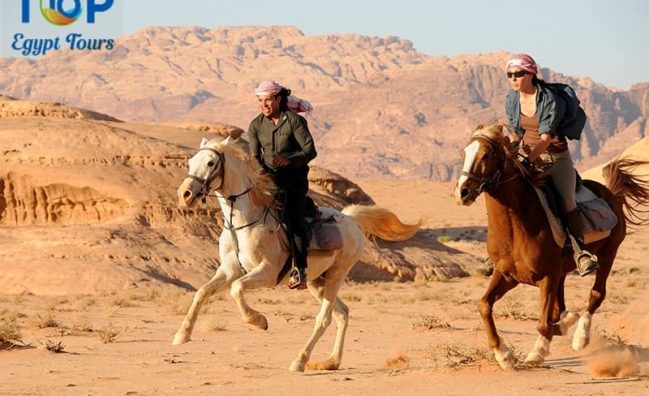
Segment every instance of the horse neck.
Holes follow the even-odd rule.
[[[534,189],[530,183],[526,181],[523,175],[514,176],[519,172],[512,163],[513,160],[508,158],[501,179],[504,183],[500,184],[485,195],[489,225],[498,227],[498,229],[508,229],[513,232],[512,224],[518,224],[522,227],[527,227],[533,222],[537,215],[544,213]]]
[[[246,165],[237,160],[227,158],[223,186],[217,193],[218,200],[225,218],[228,222],[232,219],[233,226],[238,227],[256,221],[262,214],[265,208],[252,200],[249,188],[256,188],[246,173]],[[228,199],[233,196],[233,200]]]

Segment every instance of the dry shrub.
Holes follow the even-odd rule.
[[[447,328],[451,327],[449,323],[434,314],[420,314],[417,319],[411,322],[411,329],[425,329],[430,330],[440,328]]]
[[[491,360],[491,354],[487,349],[471,347],[458,343],[452,343],[454,344],[434,345],[427,346],[421,349],[421,353],[426,357],[432,360],[437,364],[440,360],[450,367],[455,368],[465,365],[467,365],[481,361],[486,361]]]
[[[273,305],[277,305],[282,303],[281,299],[272,299],[260,297],[257,301],[262,304]]]
[[[384,368],[395,370],[404,369],[409,366],[409,359],[404,352],[400,351],[395,351],[385,359],[384,364]]]
[[[500,306],[498,307],[497,316],[506,318],[510,318],[516,320],[536,320],[535,316],[530,313],[523,304],[515,300],[504,300]]]
[[[72,326],[72,329],[76,331],[83,332],[93,332],[94,330],[91,325],[90,325],[86,323],[76,323],[76,324]]]
[[[120,307],[124,308],[127,308],[137,306],[133,303],[127,298],[121,297],[119,297],[112,300],[111,305],[114,306]]]
[[[129,297],[130,300],[141,301],[152,301],[157,300],[161,297],[160,292],[154,289],[150,289],[145,292],[135,293],[130,294]]]
[[[100,339],[104,344],[113,343],[118,335],[120,334],[120,330],[119,330],[115,328],[111,325],[108,326],[97,330],[97,334],[98,334]]]
[[[43,348],[54,353],[60,353],[64,351],[65,347],[65,346],[62,342],[62,341],[55,342],[50,340],[47,340],[45,344],[40,344],[44,347]]]
[[[341,298],[343,301],[354,302],[361,302],[362,300],[362,296],[355,293],[347,292],[346,293],[342,293]]]
[[[14,341],[19,341],[21,337],[20,329],[17,323],[15,316],[11,317],[7,316],[7,317],[0,318],[0,344],[8,343],[12,343]]]
[[[34,324],[36,327],[41,329],[46,328],[57,328],[62,325],[56,320],[52,311],[49,311],[46,315],[42,316],[39,313],[36,317]]]

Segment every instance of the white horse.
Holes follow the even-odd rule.
[[[201,306],[210,295],[229,287],[231,297],[235,300],[243,321],[264,330],[268,327],[266,318],[247,304],[244,298],[244,291],[255,288],[275,286],[288,257],[284,233],[278,221],[278,212],[273,191],[275,187],[270,176],[258,172],[255,162],[234,139],[227,138],[221,142],[202,140],[198,151],[189,161],[189,173],[178,188],[179,205],[190,208],[214,188],[225,219],[224,229],[219,239],[220,265],[213,278],[196,292],[193,302],[173,340],[173,346],[189,341]],[[337,295],[349,271],[363,253],[366,236],[373,235],[385,240],[399,241],[408,239],[416,233],[421,223],[408,225],[401,222],[396,215],[386,209],[373,206],[350,205],[341,212],[328,208],[320,208],[325,216],[334,215],[343,238],[343,247],[327,255],[309,256],[307,274],[308,290],[322,304],[316,317],[313,331],[306,344],[288,368],[292,371],[304,371],[313,348],[330,323],[333,315],[337,330],[332,356],[320,362],[309,362],[309,369],[330,370],[338,369],[341,360],[345,333],[348,325],[349,309]]]

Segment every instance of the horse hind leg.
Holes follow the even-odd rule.
[[[306,344],[293,361],[289,367],[289,371],[303,372],[315,345],[330,324],[332,319],[332,312],[336,305],[337,295],[344,279],[348,271],[336,270],[332,268],[326,273],[322,293],[317,291],[317,296],[321,295],[321,308],[315,319],[314,328]],[[335,359],[342,354],[337,355],[333,355],[332,366],[339,365],[339,360],[336,364]],[[342,349],[343,342],[337,339],[336,344]],[[340,334],[344,337],[346,325],[341,333],[338,331],[337,336]]]
[[[505,343],[503,339],[498,335],[493,317],[493,304],[497,301],[518,284],[515,280],[506,278],[499,271],[495,270],[493,274],[487,290],[477,306],[481,316],[487,333],[488,343],[489,347],[493,350],[495,358],[501,368],[506,369],[512,369],[515,358],[511,350]]]
[[[192,303],[172,341],[172,345],[179,345],[189,341],[198,316],[199,311],[205,300],[213,294],[226,288],[231,283],[233,276],[228,275],[223,269],[223,267],[219,267],[215,274],[210,281],[201,287],[195,294]]]
[[[343,352],[344,340],[348,324],[349,312],[349,308],[344,304],[340,298],[336,298],[332,314],[333,319],[336,325],[336,336],[333,349],[331,355],[326,359],[319,361],[307,361],[306,368],[310,370],[336,370],[339,368]],[[309,289],[313,296],[320,302],[322,302],[324,288],[322,282],[319,283],[315,282],[309,285]]]
[[[579,319],[576,330],[573,336],[572,345],[573,350],[578,351],[583,349],[590,343],[590,334],[592,318],[595,312],[600,306],[604,300],[606,295],[606,283],[615,257],[616,251],[608,255],[598,258],[599,266],[596,273],[595,282],[590,292],[590,296],[587,311]]]

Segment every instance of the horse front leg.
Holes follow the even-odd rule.
[[[493,304],[518,284],[513,278],[506,278],[498,270],[494,269],[488,288],[478,304],[478,309],[482,318],[487,333],[488,343],[489,347],[493,350],[495,358],[502,369],[512,369],[515,358],[511,350],[498,335],[493,317]]]
[[[196,322],[199,311],[205,300],[213,294],[226,288],[233,280],[238,275],[227,271],[224,266],[220,266],[211,280],[200,288],[195,294],[191,305],[172,341],[172,345],[179,345],[189,341]]]
[[[557,296],[557,292],[559,284],[559,279],[554,276],[547,276],[539,282],[541,309],[537,329],[540,334],[531,350],[525,359],[525,363],[533,365],[537,365],[543,362],[545,358],[550,352],[550,343],[555,332],[555,327],[558,327],[558,324],[553,325],[552,320],[554,307]]]
[[[274,287],[277,274],[275,271],[269,271],[270,267],[266,263],[262,263],[251,272],[241,277],[233,282],[230,288],[230,295],[234,300],[239,310],[242,321],[263,330],[268,330],[268,323],[266,317],[257,311],[251,308],[246,302],[244,296],[244,291],[261,287]]]
[[[565,281],[566,277],[565,275],[560,278],[557,291],[557,296],[555,300],[553,312],[552,314],[553,330],[553,335],[566,335],[571,327],[576,323],[579,318],[579,314],[577,313],[566,310],[565,301]]]

